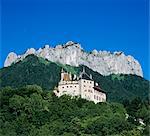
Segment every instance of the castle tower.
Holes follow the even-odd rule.
[[[72,75],[70,71],[69,76],[70,81],[72,81]]]
[[[65,80],[64,79],[64,75],[65,73],[62,67],[61,74],[61,81]]]

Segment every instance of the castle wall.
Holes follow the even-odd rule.
[[[89,100],[93,100],[94,95],[93,97],[94,90],[93,88],[94,86],[94,81],[91,80],[81,79],[79,82],[81,97],[81,98]]]
[[[68,82],[64,82],[64,84],[59,84],[58,88],[59,94],[58,92],[58,96],[65,95],[63,94],[74,96],[79,96],[80,95],[79,90],[79,86],[78,82],[75,82],[75,83],[67,81]]]
[[[98,91],[96,90],[94,90],[93,97],[93,101],[96,103],[101,102],[105,102],[106,100],[106,94]]]

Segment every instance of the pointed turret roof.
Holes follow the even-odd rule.
[[[62,67],[61,72],[62,73],[64,73],[64,69]]]
[[[91,75],[88,75],[85,71],[85,67],[83,67],[83,71],[81,72],[79,77],[80,79],[93,80]]]

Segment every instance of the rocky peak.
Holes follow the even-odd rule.
[[[78,43],[76,43],[72,41],[68,41],[67,43],[63,45],[63,48],[74,47],[80,49],[81,49],[81,45]]]
[[[36,50],[33,48],[31,48],[27,50],[25,54],[30,55],[31,54],[35,54]]]
[[[16,53],[12,52],[10,52],[7,57],[4,63],[4,67],[8,67],[9,66],[16,61],[18,57]]]
[[[45,47],[43,49],[41,48],[37,50],[36,50],[33,48],[28,49],[25,54],[21,55],[18,55],[18,56],[14,53],[13,52],[9,53],[4,64],[4,67],[10,66],[13,63],[15,63],[19,61],[19,60],[23,60],[27,55],[32,54],[36,55],[36,56],[44,58],[49,60],[53,62],[58,62],[63,64],[67,64],[72,66],[76,66],[83,65],[87,66],[92,69],[98,72],[103,75],[108,75],[113,73],[116,74],[133,74],[141,76],[143,76],[142,69],[138,61],[131,56],[130,55],[126,56],[122,51],[119,51],[112,53],[108,51],[98,51],[94,49],[91,53],[89,53],[85,52],[79,43],[76,43],[72,41],[68,41],[66,44],[60,45],[56,45],[55,48],[50,47],[49,45],[45,45]]]
[[[45,45],[44,47],[45,49],[49,49],[51,47],[49,45]]]

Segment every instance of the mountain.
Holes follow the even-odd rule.
[[[84,65],[103,75],[118,74],[130,74],[137,75],[143,77],[143,74],[141,66],[138,61],[131,56],[129,55],[127,56],[122,52],[121,51],[112,53],[107,51],[100,51],[94,50],[90,52],[85,52],[79,43],[75,43],[71,41],[70,41],[65,44],[61,45],[58,45],[54,48],[48,46],[50,45],[45,45],[45,47],[40,49],[36,50],[33,48],[28,49],[25,53],[26,54],[18,55],[12,52],[8,54],[8,55],[5,61],[4,66],[5,67],[9,66],[13,63],[15,63],[23,59],[30,54],[33,54],[39,57],[41,57],[45,59],[47,59],[53,62],[58,62],[62,64],[67,64],[69,65],[78,67],[80,65]]]
[[[60,73],[62,68],[64,68],[66,72],[67,71],[78,75],[80,71],[82,71],[83,67],[85,67],[85,69],[88,74],[92,74],[94,80],[99,83],[100,87],[106,92],[108,101],[114,101],[119,102],[125,100],[125,99],[130,100],[134,99],[135,97],[139,97],[142,99],[146,99],[148,98],[149,86],[149,81],[148,81],[143,78],[139,76],[134,75],[116,74],[112,74],[108,76],[104,76],[95,71],[94,71],[86,66],[82,65],[78,67],[68,66],[70,65],[64,65],[60,63],[55,63],[34,55],[33,54],[27,56],[21,61],[15,63],[8,67],[5,67],[0,70],[0,88],[7,87],[5,86],[10,86],[14,88],[19,87],[21,87],[25,85],[31,85],[36,84],[40,86],[45,90],[53,90],[53,88],[57,85],[60,80]]]

